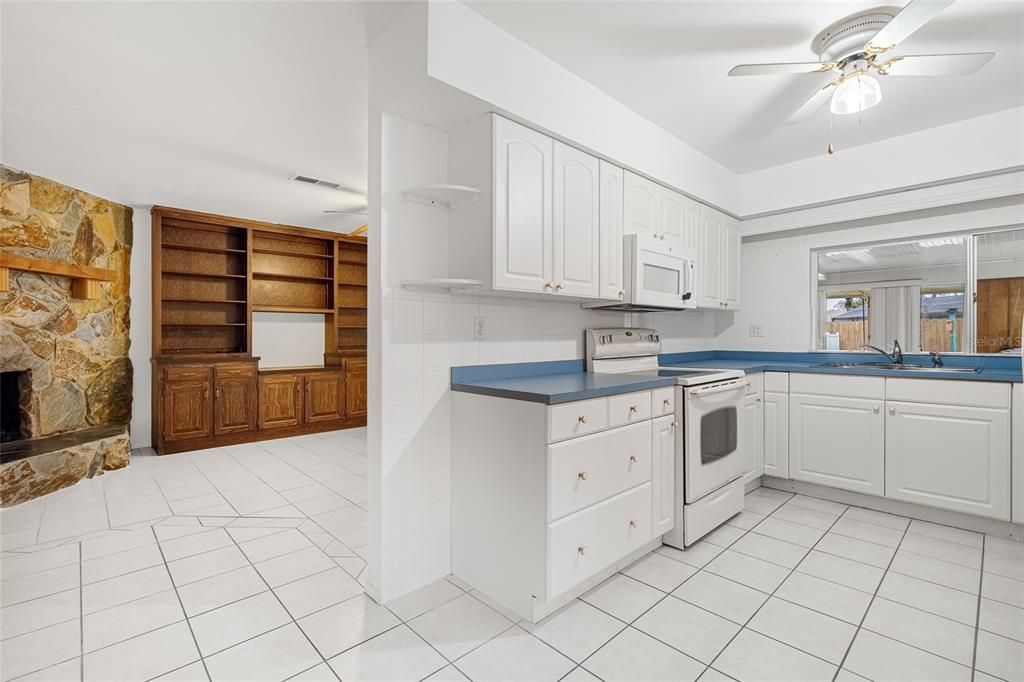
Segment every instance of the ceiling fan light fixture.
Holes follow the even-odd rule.
[[[840,82],[831,99],[830,109],[833,114],[842,115],[857,113],[877,105],[882,99],[880,84],[875,78],[863,72],[859,71]]]

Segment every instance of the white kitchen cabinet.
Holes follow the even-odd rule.
[[[599,261],[598,275],[599,285],[599,298],[613,300],[624,299],[625,291],[623,262],[624,208],[624,170],[602,159],[600,163],[600,225],[598,241]]]
[[[677,424],[673,414],[652,419],[651,476],[653,486],[652,491],[652,533],[656,536],[661,536],[673,528],[675,516],[675,498],[674,491]]]
[[[709,207],[701,207],[700,228],[700,257],[698,264],[700,271],[700,286],[698,294],[698,307],[716,309],[738,310],[740,306],[741,238],[739,222]]]
[[[763,471],[765,475],[789,479],[789,374],[770,372],[765,374],[765,385],[763,417],[764,423],[763,458]]]
[[[789,478],[875,495],[883,495],[885,486],[885,452],[884,379],[872,377],[796,374],[790,374]]]
[[[600,186],[599,172],[600,164],[597,158],[557,141],[554,144],[554,173],[553,196],[554,213],[553,230],[553,280],[556,293],[585,298],[598,298]]]
[[[494,289],[542,293],[553,289],[553,187],[552,176],[554,144],[551,138],[502,118],[494,117]]]
[[[659,229],[662,236],[682,240],[686,219],[687,197],[665,187],[660,187],[660,214]]]
[[[1010,521],[1011,479],[1010,385],[981,382],[965,383],[939,380],[889,379],[886,386],[886,497]]]
[[[662,187],[655,183],[628,170],[624,172],[624,234],[645,234],[658,237],[660,231],[661,211],[660,207]]]
[[[749,383],[743,405],[744,415],[744,427],[745,431],[741,439],[746,467],[743,477],[743,481],[745,485],[759,479],[764,472],[764,438],[765,434],[764,409],[764,390],[762,374],[752,374],[747,377]]]
[[[652,417],[654,398],[651,390],[552,405],[462,392],[452,392],[452,572],[478,590],[530,621],[536,622],[613,573],[661,545],[661,535],[674,528],[676,434],[674,414]],[[663,404],[665,391],[658,391],[659,406]]]
[[[1011,467],[1013,474],[1011,497],[1013,507],[1011,516],[1014,523],[1024,524],[1024,384],[1017,383],[1012,386],[1012,396],[1011,403],[1012,407],[1011,428],[1012,435],[1011,442],[1012,446]]]

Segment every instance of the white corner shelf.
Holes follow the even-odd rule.
[[[466,293],[480,289],[482,285],[481,280],[469,279],[457,279],[439,278],[437,279],[413,280],[406,280],[401,282],[401,287],[405,289],[421,291],[432,291],[434,292],[443,291],[454,294]]]
[[[400,192],[403,199],[439,208],[453,208],[477,201],[482,194],[482,190],[470,186],[447,184],[432,184],[407,187]]]

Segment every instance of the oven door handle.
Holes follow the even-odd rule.
[[[741,381],[735,383],[710,387],[701,389],[697,389],[691,392],[690,394],[698,397],[739,390],[745,390],[749,385],[749,381]]]

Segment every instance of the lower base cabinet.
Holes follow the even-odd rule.
[[[789,404],[789,478],[879,496],[885,493],[885,453],[884,378],[868,377],[792,374]]]
[[[748,484],[760,478],[764,472],[764,387],[762,374],[752,374],[747,377],[749,381],[743,405],[744,415],[743,424],[744,432],[740,441],[745,456],[746,468],[743,478],[744,484]]]
[[[301,375],[287,374],[275,374],[259,377],[259,428],[266,429],[298,426],[303,420],[303,383]]]

